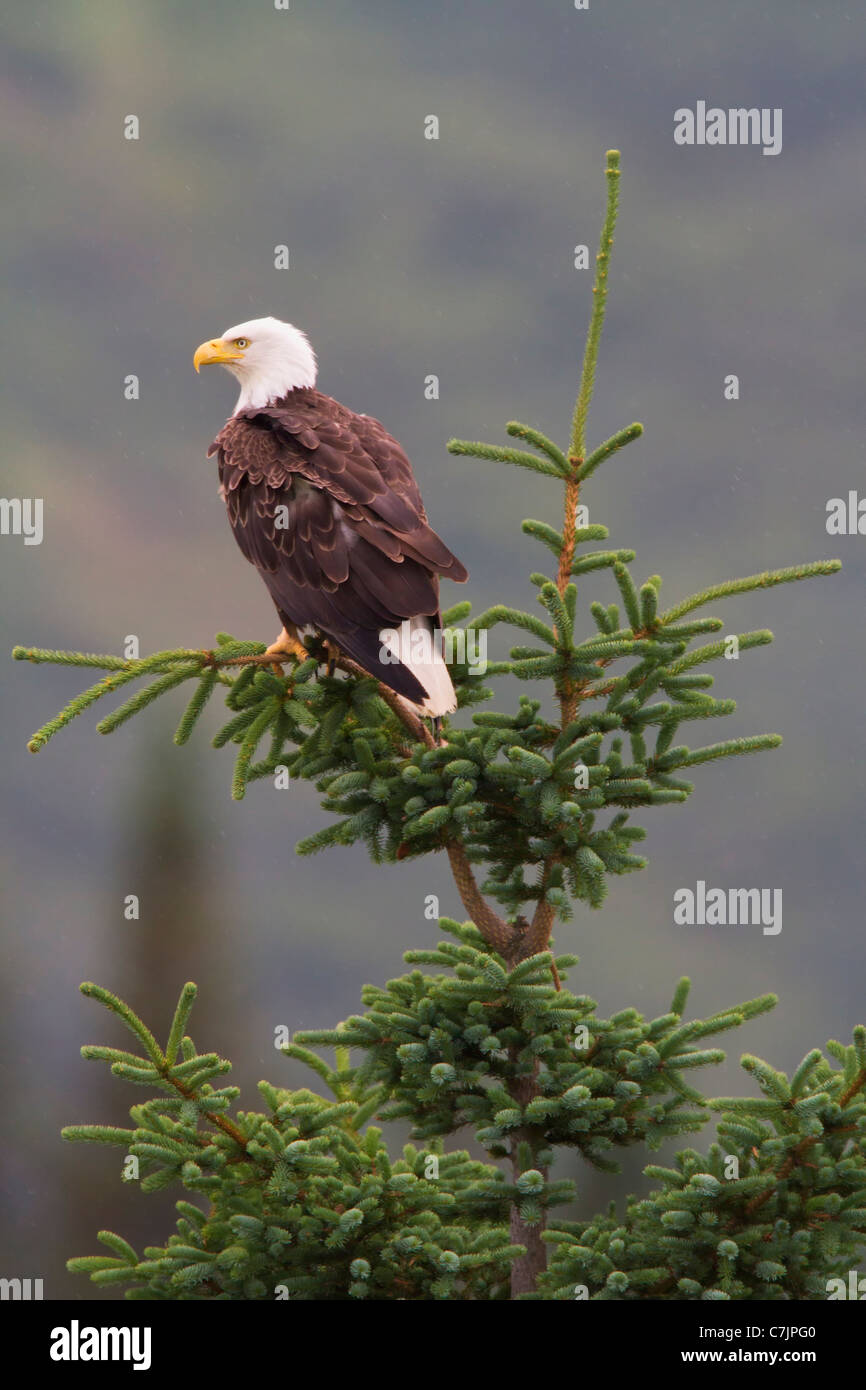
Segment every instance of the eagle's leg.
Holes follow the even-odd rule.
[[[336,662],[340,654],[338,646],[330,638],[325,638],[323,642],[324,647],[327,654],[327,676],[331,679],[334,675]]]
[[[280,633],[273,643],[268,647],[264,655],[277,658],[272,664],[272,668],[277,675],[283,675],[281,661],[292,655],[301,661],[308,660],[309,652],[298,639],[295,631],[291,632],[284,626]]]

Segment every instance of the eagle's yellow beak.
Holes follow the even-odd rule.
[[[201,365],[216,364],[224,364],[243,359],[243,353],[221,339],[214,339],[202,343],[195,351],[193,362],[195,370],[198,374]]]

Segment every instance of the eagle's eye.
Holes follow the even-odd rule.
[[[234,340],[234,345],[239,348],[242,349],[246,348],[249,344],[249,340],[242,337]]]

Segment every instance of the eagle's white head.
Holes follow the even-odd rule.
[[[197,372],[202,365],[217,363],[225,366],[240,381],[241,391],[235,410],[263,407],[294,389],[315,386],[317,367],[315,354],[305,334],[295,326],[272,317],[265,317],[236,325],[217,338],[202,343],[195,352],[193,363]]]

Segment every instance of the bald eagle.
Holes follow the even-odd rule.
[[[316,357],[303,331],[269,316],[237,325],[197,348],[193,365],[222,364],[241,382],[236,409],[207,451],[217,456],[221,492],[239,548],[262,576],[284,628],[269,654],[297,650],[298,636],[312,631],[356,661],[365,670],[434,720],[456,708],[456,695],[440,647],[439,576],[464,583],[468,573],[429,525],[417,483],[405,452],[376,419],[352,411],[316,389]]]

